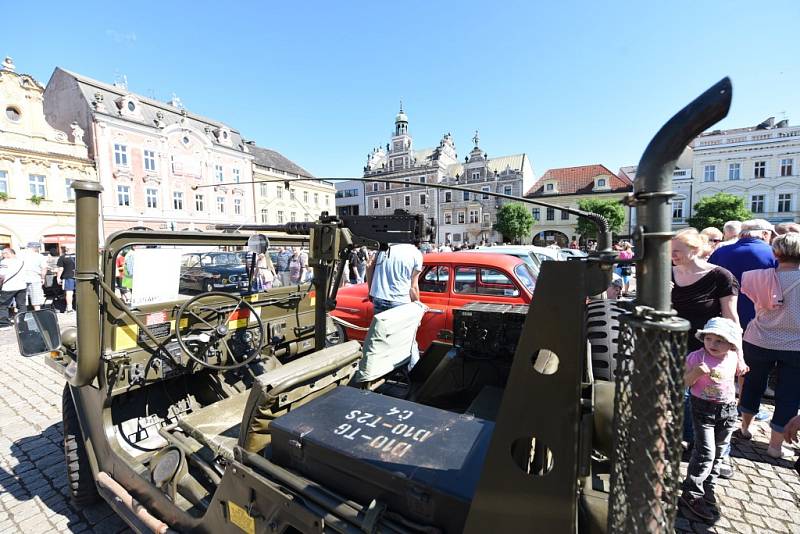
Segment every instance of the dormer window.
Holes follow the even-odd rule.
[[[596,177],[595,180],[594,190],[607,190],[611,188],[609,182],[608,177]]]
[[[552,193],[556,191],[555,184],[553,183],[546,183],[544,189],[544,191],[548,193]]]
[[[213,132],[219,143],[225,145],[231,145],[231,136],[230,131],[226,128],[216,128]]]
[[[133,96],[129,95],[119,97],[115,101],[120,115],[140,119],[142,119],[139,103]]]
[[[127,106],[127,107],[130,112],[134,112],[136,108],[136,104],[132,101],[128,101]]]

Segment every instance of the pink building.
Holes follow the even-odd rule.
[[[155,230],[203,230],[216,223],[250,223],[255,221],[252,179],[252,157],[239,133],[222,123],[190,113],[175,99],[167,104],[129,92],[125,87],[107,84],[56,68],[45,89],[44,109],[48,122],[58,128],[66,128],[75,120],[85,132],[90,157],[95,160],[99,179],[104,189],[102,197],[104,232],[106,236],[116,231],[137,226],[149,227]],[[192,185],[234,183],[193,190]]]

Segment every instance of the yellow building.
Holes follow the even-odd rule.
[[[253,167],[254,191],[257,224],[283,224],[289,222],[314,221],[323,211],[335,215],[335,186],[330,182],[315,179],[310,173],[275,151],[255,146],[248,142],[247,150],[254,156]],[[309,181],[269,182],[264,180],[285,179],[287,178],[309,178]]]
[[[632,183],[623,176],[618,176],[602,165],[601,164],[565,168],[549,169],[524,196],[560,206],[578,209],[580,201],[587,199],[620,200],[633,189]],[[555,243],[562,247],[566,247],[572,239],[581,239],[577,232],[577,217],[556,209],[533,206],[532,211],[535,223],[532,229],[532,242],[536,245],[545,246]],[[630,233],[630,208],[625,207],[625,219],[620,234],[626,235]]]
[[[35,241],[43,243],[48,251],[66,244],[74,244],[75,233],[74,220],[74,193],[70,186],[74,180],[97,180],[94,165],[88,156],[81,128],[75,123],[69,135],[52,127],[46,122],[43,109],[43,88],[32,76],[16,73],[13,61],[7,57],[0,70],[0,182],[0,246],[24,247],[28,242]]]

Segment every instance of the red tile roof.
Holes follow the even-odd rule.
[[[613,192],[632,191],[633,186],[631,181],[625,176],[618,176],[601,164],[589,165],[565,168],[549,169],[531,188],[525,195],[526,197],[537,196],[556,196],[568,194],[581,194],[592,193],[594,189],[595,178],[599,176],[608,177],[610,189],[602,192]],[[544,181],[556,180],[557,186],[557,193],[544,195]]]

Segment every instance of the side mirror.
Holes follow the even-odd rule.
[[[265,235],[261,234],[254,234],[249,237],[247,245],[248,251],[257,254],[262,254],[267,252],[269,245],[269,240]]]
[[[56,350],[61,346],[61,340],[59,326],[57,317],[52,310],[37,310],[17,315],[14,320],[19,350],[23,356],[29,356]]]

